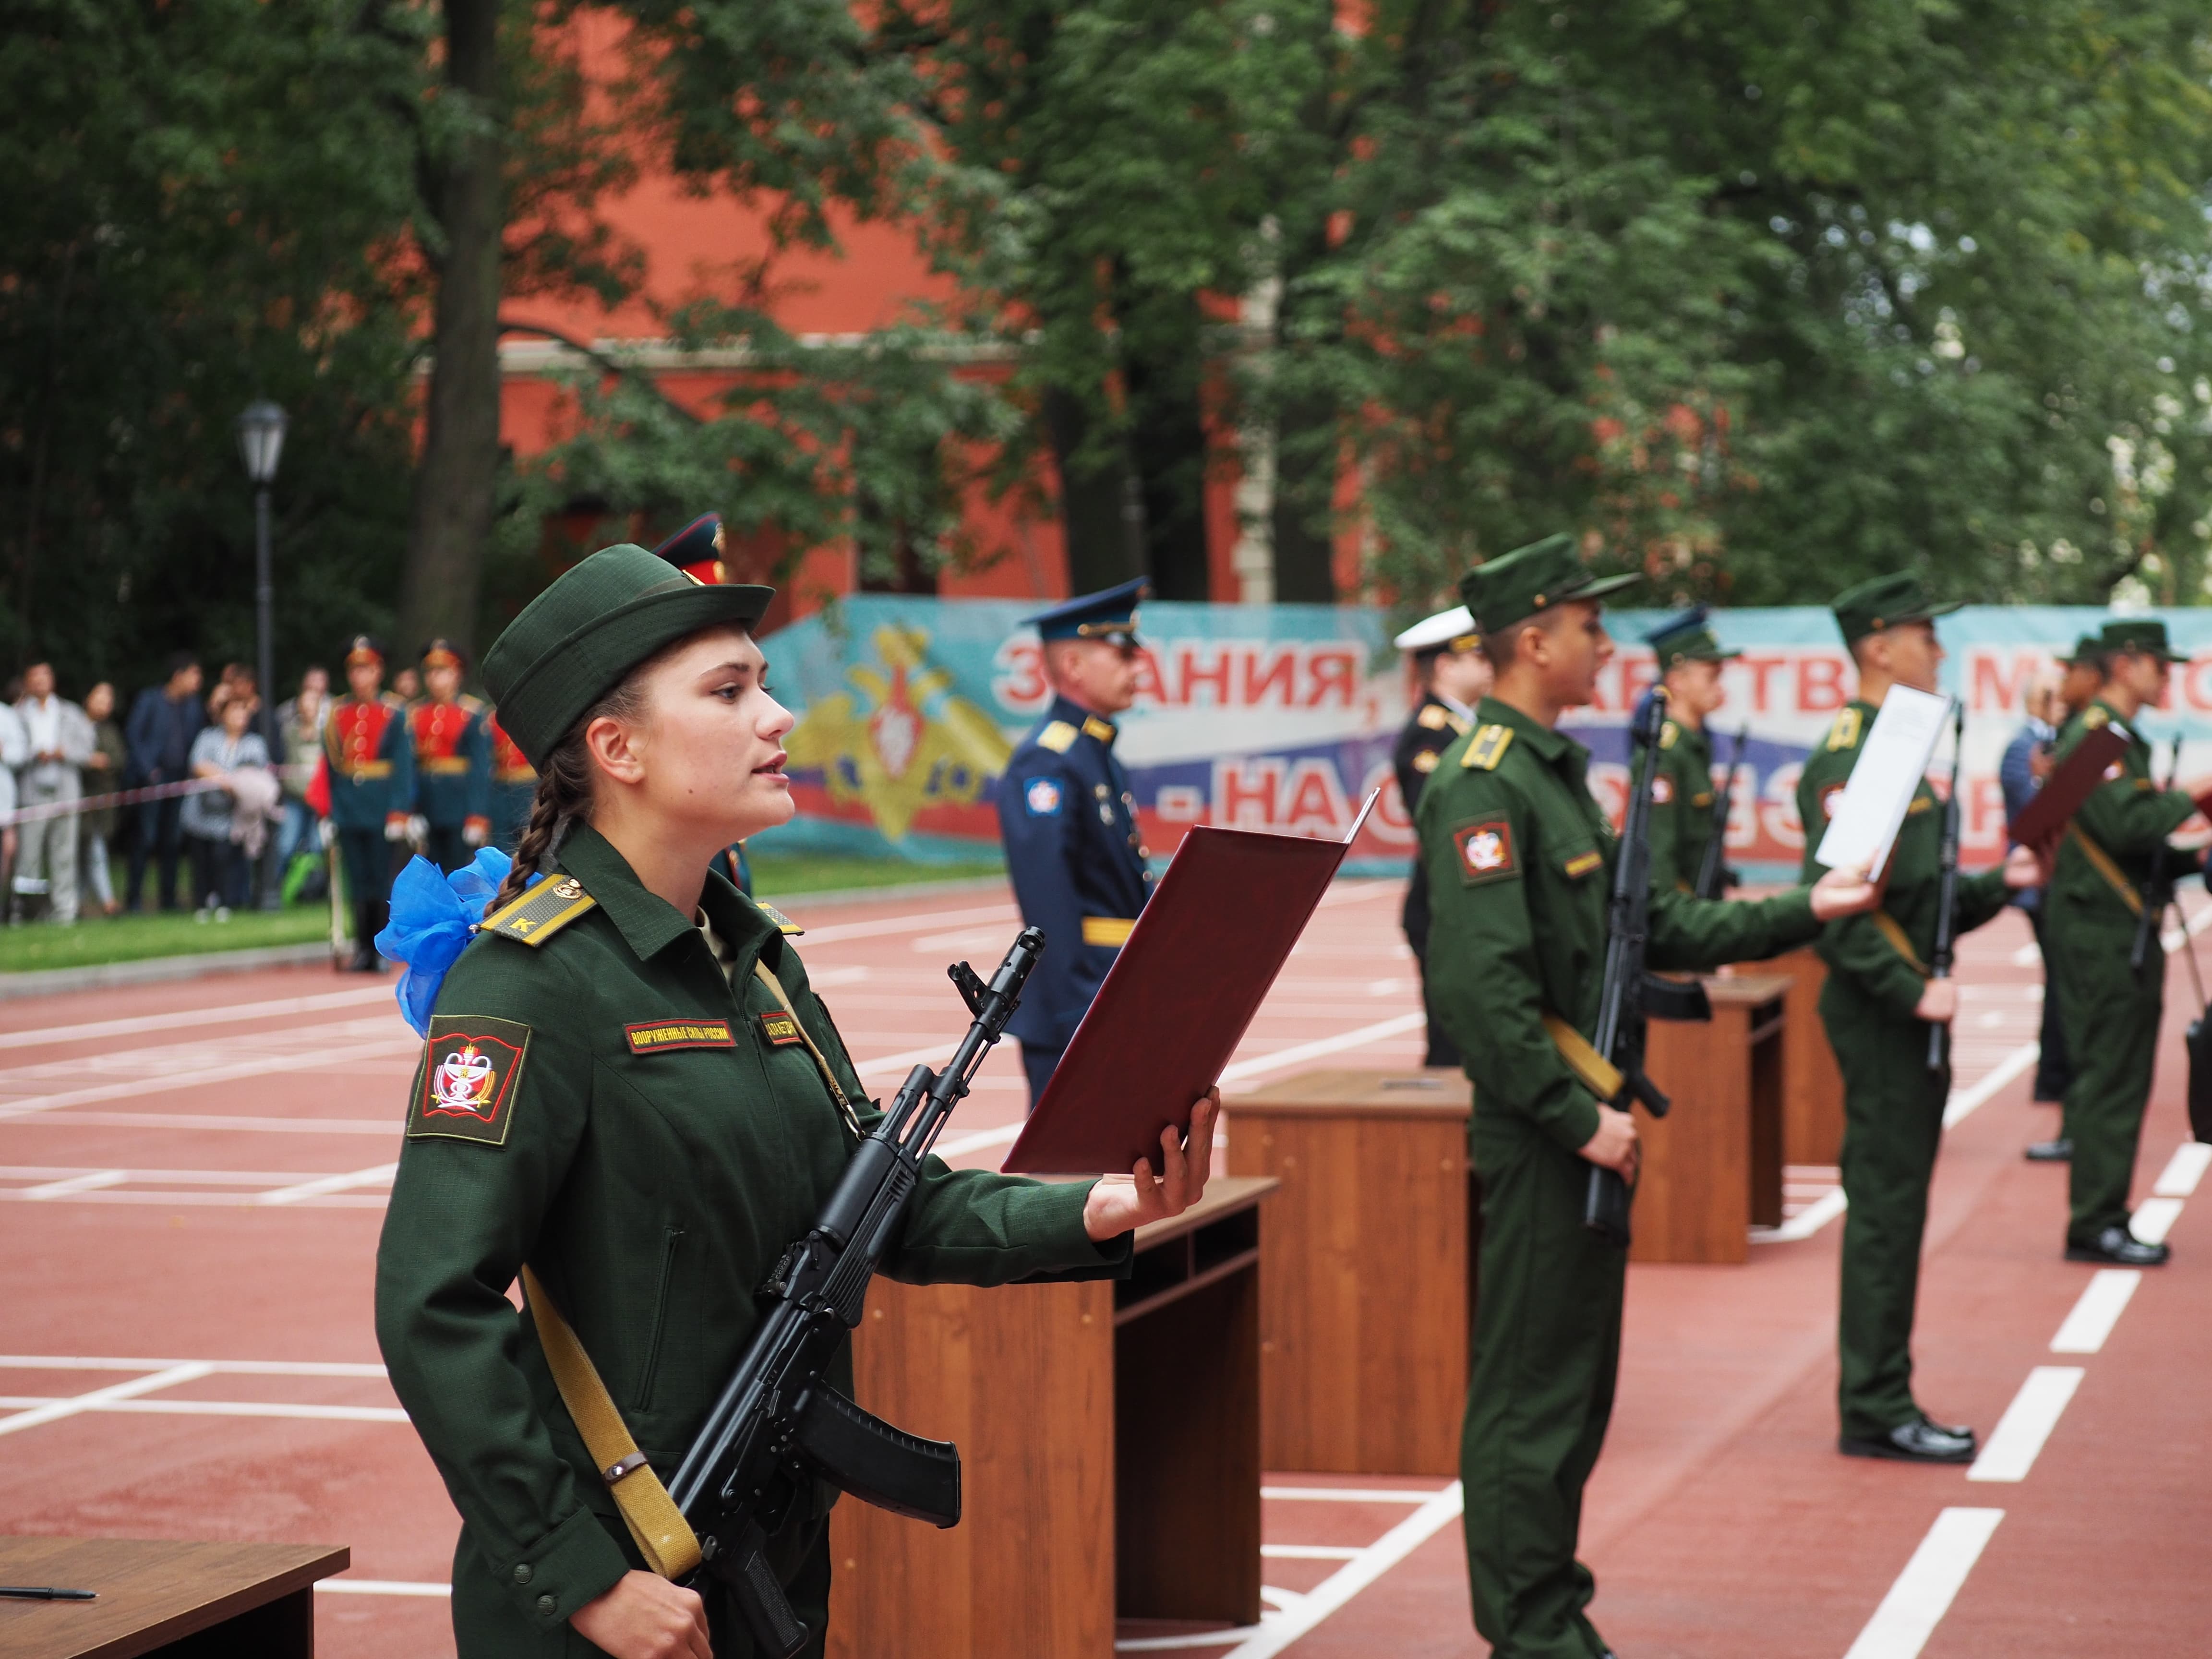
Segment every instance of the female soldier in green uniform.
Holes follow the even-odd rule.
[[[766,692],[763,655],[750,636],[771,590],[700,584],[638,547],[604,550],[562,576],[507,629],[484,663],[503,724],[541,775],[513,872],[438,994],[379,1253],[376,1322],[392,1380],[461,1511],[452,1607],[460,1655],[749,1656],[753,1644],[715,1586],[702,1597],[648,1572],[555,1383],[532,1318],[507,1299],[525,1265],[571,1326],[650,1465],[672,1473],[756,1322],[752,1297],[786,1244],[806,1231],[874,1113],[838,1033],[780,923],[708,866],[724,848],[791,816],[781,741],[793,720]],[[929,1166],[889,1270],[908,1281],[1109,1278],[1125,1268],[1134,1225],[1185,1208],[1203,1188],[1217,1099],[1194,1113],[1188,1158],[1168,1132],[1158,1164],[1085,1187]],[[771,1560],[821,1653],[830,1584],[826,1490],[771,1543]]]

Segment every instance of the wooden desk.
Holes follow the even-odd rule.
[[[848,1659],[1113,1659],[1116,1618],[1255,1625],[1260,1614],[1259,1320],[1261,1201],[1276,1182],[1220,1177],[1185,1215],[1139,1231],[1133,1276],[1126,1281],[980,1288],[874,1282],[854,1347],[858,1399],[901,1429],[957,1442],[963,1455],[963,1520],[943,1531],[844,1498],[831,1514],[834,1578],[829,1653]]]
[[[1302,1073],[1226,1103],[1229,1171],[1277,1178],[1282,1189],[1261,1212],[1261,1239],[1267,1270],[1261,1285],[1261,1448],[1267,1469],[1454,1476],[1468,1369],[1480,1214],[1466,1139],[1472,1086],[1457,1069],[1396,1072],[1332,1069]]]
[[[1711,1023],[1650,1022],[1645,1067],[1655,1084],[1672,1098],[1672,1111],[1662,1121],[1638,1112],[1644,1163],[1633,1207],[1632,1261],[1741,1263],[1748,1259],[1748,1227],[1780,1224],[1782,1215],[1784,1041],[1790,980],[1779,975],[1739,975],[1705,980],[1714,1013]]]
[[[0,1651],[12,1659],[130,1659],[156,1654],[165,1659],[309,1659],[313,1651],[313,1583],[347,1569],[350,1552],[343,1547],[241,1543],[0,1536],[0,1583],[86,1589],[100,1593],[94,1603],[0,1601]]]
[[[1763,971],[1791,975],[1792,983],[1785,1000],[1786,1026],[1784,1036],[1784,1155],[1786,1164],[1834,1166],[1839,1163],[1844,1122],[1843,1080],[1817,1006],[1828,970],[1814,951],[1806,947],[1758,966]]]

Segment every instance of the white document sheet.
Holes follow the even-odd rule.
[[[1830,869],[1853,867],[1877,874],[1887,859],[1911,800],[1929,765],[1952,713],[1952,698],[1894,685],[1886,696],[1815,854],[1816,861]]]

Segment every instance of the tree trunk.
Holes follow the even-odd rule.
[[[500,448],[500,386],[497,347],[504,213],[499,124],[498,0],[445,0],[447,84],[467,99],[491,129],[460,139],[431,169],[435,199],[429,204],[445,234],[434,313],[434,362],[428,393],[423,450],[417,467],[401,596],[399,652],[412,652],[428,638],[442,635],[473,653],[483,548],[491,527]]]
[[[1129,400],[1132,459],[1141,489],[1145,516],[1146,561],[1158,599],[1204,602],[1211,597],[1205,501],[1207,449],[1200,397],[1201,319],[1194,296],[1186,296],[1175,307],[1173,329],[1144,332],[1145,350],[1137,350],[1138,330],[1126,330],[1124,370]]]
[[[1136,479],[1118,446],[1103,463],[1079,454],[1091,427],[1088,410],[1080,396],[1057,386],[1046,388],[1042,413],[1058,467],[1070,592],[1074,595],[1108,587],[1146,574],[1143,501]]]
[[[1277,431],[1275,486],[1271,513],[1277,601],[1332,604],[1336,599],[1333,570],[1334,549],[1329,532],[1338,464],[1333,407],[1320,398],[1286,401],[1280,412]]]

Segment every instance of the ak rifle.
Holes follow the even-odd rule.
[[[1725,844],[1735,780],[1742,763],[1749,732],[1748,721],[1740,728],[1735,741],[1727,775],[1715,798],[1710,833],[1693,889],[1696,896],[1707,900],[1721,898],[1735,880],[1725,863]]]
[[[1632,744],[1640,746],[1640,757],[1632,754],[1632,780],[1609,901],[1608,933],[1596,1030],[1580,1066],[1574,1061],[1583,1041],[1563,1020],[1547,1020],[1556,1043],[1599,1100],[1624,1111],[1639,1101],[1655,1118],[1666,1115],[1671,1103],[1644,1072],[1646,1020],[1653,1017],[1680,1020],[1711,1019],[1711,1006],[1702,984],[1656,978],[1645,971],[1650,896],[1650,817],[1667,695],[1658,688],[1631,725]],[[1622,1249],[1631,1243],[1629,1189],[1622,1176],[1612,1170],[1593,1166],[1586,1189],[1584,1225]]]
[[[830,1385],[828,1371],[862,1316],[865,1295],[883,1257],[896,1240],[931,1147],[1018,1005],[1024,983],[1046,945],[1040,930],[1024,928],[987,986],[963,961],[947,971],[975,1018],[943,1072],[915,1066],[873,1132],[861,1141],[811,1231],[787,1248],[760,1294],[766,1308],[754,1336],[669,1486],[670,1495],[699,1539],[702,1568],[727,1581],[761,1652],[787,1659],[810,1639],[766,1559],[767,1542],[793,1517],[817,1477],[866,1502],[944,1528],[957,1524],[961,1512],[961,1464],[956,1445],[908,1435],[869,1413]]]
[[[1948,791],[1944,805],[1939,865],[1939,890],[1935,945],[1930,964],[1932,980],[1947,980],[1952,976],[1955,953],[1957,884],[1961,831],[1960,790],[1963,743],[1964,703],[1954,700],[1953,707],[1954,752]],[[1929,1072],[1940,1072],[1948,1060],[1950,1024],[1945,1021],[1930,1023],[1926,1064]]]
[[[2154,853],[2148,877],[2141,889],[2141,912],[2129,959],[2132,972],[2141,976],[2148,963],[2151,945],[2172,899],[2173,878],[2169,871],[2172,861],[2168,845],[2162,840]],[[2182,738],[2178,732],[2172,740],[2166,787],[2169,792],[2177,785]]]

